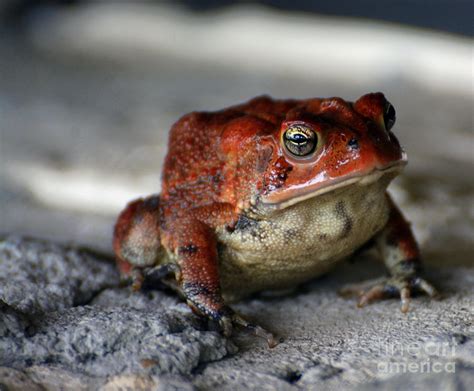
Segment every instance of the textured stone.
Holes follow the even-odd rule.
[[[202,362],[220,359],[228,353],[230,345],[217,333],[196,331],[194,319],[189,313],[178,311],[168,311],[163,308],[159,311],[147,311],[116,307],[110,309],[86,306],[82,306],[48,314],[32,321],[27,334],[20,338],[12,338],[0,342],[0,365],[9,365],[20,368],[34,364],[53,363],[94,376],[107,376],[112,374],[149,372],[158,374],[165,373],[188,374]]]
[[[469,266],[429,266],[427,276],[443,293],[442,301],[433,301],[425,297],[413,298],[409,314],[400,313],[398,300],[386,300],[361,309],[355,308],[355,301],[343,299],[336,294],[344,283],[372,278],[383,273],[383,267],[369,252],[350,263],[343,264],[330,274],[281,296],[258,296],[234,305],[242,314],[276,333],[283,341],[273,349],[269,349],[264,341],[237,331],[231,341],[214,331],[172,293],[160,290],[133,292],[127,287],[119,287],[114,264],[92,253],[42,241],[11,236],[2,239],[0,257],[0,275],[2,279],[2,293],[0,325],[0,383],[11,389],[46,387],[50,389],[118,389],[122,388],[155,389],[220,389],[224,390],[267,389],[281,390],[360,387],[365,386],[396,389],[405,384],[420,388],[455,389],[471,381],[474,371],[473,285],[474,273]],[[22,289],[13,289],[18,281]]]
[[[166,374],[189,376],[198,367],[210,361],[218,360],[236,350],[233,344],[215,331],[206,331],[206,323],[191,313],[188,307],[176,297],[160,291],[133,294],[129,288],[119,288],[114,264],[84,252],[35,240],[10,237],[1,240],[0,271],[2,278],[0,332],[0,366],[9,367],[29,372],[13,372],[8,375],[17,382],[36,382],[51,388],[74,384],[89,385],[91,376],[103,381],[111,376],[140,375],[142,380],[136,380],[137,387],[145,387],[149,375],[161,380],[157,384],[158,389],[171,381],[174,377],[162,381],[159,375]],[[119,387],[113,381],[106,387]],[[43,370],[31,371],[32,366]],[[51,375],[44,375],[49,368]],[[125,378],[119,381],[130,382]]]
[[[413,374],[406,374],[395,376],[384,382],[380,381],[376,381],[371,384],[357,387],[357,391],[374,391],[383,390],[387,391],[408,390],[418,391],[435,390],[449,391],[468,390],[472,389],[474,382],[474,372],[472,367],[466,367],[462,365],[457,365],[456,369],[456,373],[434,373],[416,374],[414,377]]]
[[[443,291],[444,297],[439,301],[431,301],[425,297],[417,297],[412,300],[411,309],[408,314],[401,313],[399,300],[389,300],[376,303],[362,309],[356,309],[354,300],[339,298],[336,291],[349,281],[363,280],[383,273],[383,268],[368,256],[352,264],[343,265],[327,276],[305,285],[292,295],[278,298],[258,298],[237,305],[241,312],[282,336],[285,340],[272,350],[268,349],[262,341],[240,337],[235,339],[240,349],[239,353],[220,361],[208,364],[194,381],[201,389],[214,389],[218,383],[223,390],[237,390],[252,389],[262,385],[272,389],[344,389],[357,386],[365,387],[374,382],[381,390],[386,385],[388,389],[402,388],[403,383],[432,385],[431,389],[443,390],[448,381],[461,384],[469,380],[474,373],[472,344],[474,340],[474,295],[472,291],[472,268],[454,267],[439,268],[428,273],[427,277]],[[438,384],[429,375],[437,375],[436,369],[451,379]]]
[[[118,283],[118,274],[110,261],[103,260],[97,256],[93,257],[89,252],[68,247],[61,247],[50,243],[38,241],[27,241],[13,236],[6,238],[0,238],[0,302],[23,314],[38,315],[45,312],[56,311],[86,303],[100,290]]]
[[[131,390],[144,391],[148,390],[163,391],[186,391],[195,389],[191,384],[184,381],[163,377],[159,378],[154,376],[137,375],[122,375],[111,378],[104,386],[100,388],[100,391],[116,391]]]
[[[79,372],[74,372],[68,371],[56,366],[49,364],[50,365],[38,366],[32,366],[24,369],[22,375],[39,385],[44,389],[51,391],[62,391],[66,390],[77,391],[85,391],[90,389],[97,385],[97,380],[91,377],[85,375]],[[17,372],[15,369],[9,368],[13,373]]]
[[[6,367],[0,367],[0,390],[4,391],[20,391],[24,390],[35,391],[41,391],[44,389],[42,387],[30,379],[28,375],[21,371]]]

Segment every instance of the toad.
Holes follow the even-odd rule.
[[[369,93],[352,103],[339,98],[293,100],[276,100],[264,96],[215,112],[195,112],[185,115],[172,126],[162,176],[161,194],[130,202],[118,218],[115,228],[113,245],[121,275],[132,280],[136,290],[147,277],[161,278],[180,292],[194,311],[220,323],[224,335],[230,335],[234,326],[244,327],[267,339],[271,346],[276,344],[273,335],[259,326],[250,323],[231,309],[228,303],[260,291],[292,287],[321,275],[365,246],[375,244],[390,276],[373,284],[347,287],[346,292],[360,292],[359,307],[391,295],[401,297],[401,311],[408,312],[410,296],[417,291],[436,296],[436,288],[420,277],[420,252],[409,225],[386,191],[388,185],[407,163],[407,158],[392,130],[395,123],[395,110],[382,93]]]

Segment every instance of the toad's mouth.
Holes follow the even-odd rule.
[[[378,181],[383,177],[388,178],[387,184],[401,172],[407,163],[406,159],[402,159],[380,167],[376,167],[368,172],[359,172],[352,175],[348,175],[338,179],[330,179],[322,183],[318,181],[312,184],[308,183],[298,186],[292,187],[280,192],[275,192],[260,198],[258,202],[258,209],[267,212],[281,210],[306,200],[332,192],[336,190],[350,186],[366,186]]]

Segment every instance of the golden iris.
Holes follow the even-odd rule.
[[[316,148],[318,140],[317,134],[310,128],[304,125],[298,125],[291,125],[285,132],[283,136],[284,145],[289,152],[294,155],[298,157],[304,157],[310,155]]]

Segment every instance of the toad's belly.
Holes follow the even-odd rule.
[[[224,297],[228,300],[237,299],[257,291],[268,289],[280,289],[295,285],[325,273],[338,261],[350,255],[384,227],[388,219],[389,207],[384,190],[389,183],[382,180],[366,186],[352,186],[310,199],[287,208],[267,220],[256,220],[241,218],[234,232],[218,232],[221,285]]]

